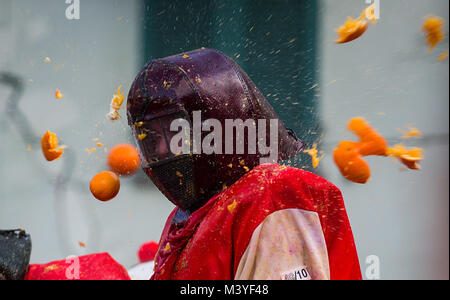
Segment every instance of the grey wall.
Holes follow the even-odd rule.
[[[135,1],[113,1],[107,0],[81,1],[81,20],[69,21],[65,18],[66,1],[0,0],[2,16],[9,16],[0,28],[1,36],[7,36],[6,42],[0,44],[0,53],[8,52],[8,56],[1,59],[0,72],[9,72],[19,77],[24,87],[24,91],[19,103],[19,111],[24,114],[25,120],[19,116],[11,120],[11,112],[4,111],[11,89],[0,84],[0,121],[2,125],[0,155],[0,228],[13,228],[22,227],[31,233],[33,241],[32,263],[42,263],[75,255],[107,251],[127,267],[137,262],[136,252],[141,243],[151,240],[158,240],[166,217],[172,209],[171,204],[162,200],[160,193],[149,184],[142,172],[129,179],[123,179],[120,194],[115,200],[108,203],[101,203],[92,197],[89,190],[89,181],[99,171],[106,169],[105,162],[106,154],[100,150],[89,156],[84,149],[95,147],[94,138],[98,138],[108,148],[118,143],[133,143],[129,133],[126,117],[122,109],[122,119],[114,123],[106,119],[112,95],[121,83],[126,94],[132,81],[137,73],[139,57],[139,29],[137,25],[139,14]],[[68,148],[62,160],[51,163],[46,162],[41,154],[39,141],[34,136],[41,137],[46,130],[54,131]],[[27,137],[25,142],[19,128],[26,120],[35,134]],[[67,97],[58,101],[54,99],[54,92],[58,87]],[[61,186],[62,176],[71,176],[69,184]],[[79,247],[78,240],[87,244],[86,248]],[[53,61],[49,64],[43,62],[46,56]],[[29,143],[33,151],[26,151]]]
[[[430,1],[408,0],[381,1],[381,15],[377,24],[369,28],[361,38],[345,45],[334,45],[335,34],[333,30],[345,21],[347,16],[358,17],[364,6],[364,1],[344,0],[336,1],[322,1],[321,15],[322,19],[321,62],[321,82],[320,86],[322,118],[326,132],[322,146],[327,155],[320,167],[321,174],[334,183],[342,190],[355,236],[363,271],[366,267],[365,258],[370,255],[377,255],[380,259],[382,279],[414,279],[449,278],[448,245],[448,192],[449,172],[448,165],[449,91],[448,84],[449,76],[448,61],[437,62],[438,54],[448,49],[448,38],[429,55],[421,28],[423,17],[429,14],[439,15],[446,20],[445,30],[448,37],[448,1]],[[340,139],[355,139],[345,128],[349,118],[363,115],[381,134],[390,139],[390,145],[400,142],[401,133],[397,129],[409,125],[419,128],[424,134],[423,139],[406,141],[406,145],[424,147],[425,159],[419,172],[400,170],[401,166],[398,162],[385,158],[368,158],[372,171],[372,178],[365,186],[347,182],[340,175],[332,160],[332,151]]]

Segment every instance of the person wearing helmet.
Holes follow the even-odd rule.
[[[167,221],[161,237],[152,280],[190,280],[333,279],[362,279],[354,240],[340,190],[321,177],[295,168],[281,165],[276,162],[295,157],[305,146],[280,120],[268,102],[243,70],[228,57],[213,49],[200,49],[194,51],[150,61],[137,76],[128,95],[127,114],[139,151],[144,171],[166,198],[176,206]]]
[[[275,279],[296,280],[319,279],[362,279],[353,237],[341,193],[338,188],[319,176],[291,167],[280,165],[277,161],[294,158],[305,146],[279,119],[271,106],[246,74],[230,59],[218,51],[210,49],[200,49],[191,52],[149,62],[137,76],[129,92],[127,110],[128,120],[136,140],[144,171],[165,196],[176,206],[166,221],[155,259],[153,279],[218,280],[248,280]],[[0,280],[5,279],[63,279],[130,279],[129,272],[107,253],[95,254],[38,265],[29,265],[32,238],[22,230],[0,231]]]

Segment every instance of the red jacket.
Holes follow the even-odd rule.
[[[177,209],[169,216],[160,241],[160,247],[155,262],[155,273],[151,279],[198,280],[265,279],[361,279],[361,273],[353,237],[341,193],[338,188],[319,176],[295,168],[273,164],[266,164],[257,167],[230,187],[214,197],[204,206],[192,214],[180,230],[171,223]]]

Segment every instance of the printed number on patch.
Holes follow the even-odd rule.
[[[306,267],[303,266],[287,272],[281,274],[282,280],[310,280],[312,279]]]

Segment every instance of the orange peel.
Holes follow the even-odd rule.
[[[420,170],[419,162],[424,158],[423,154],[423,150],[422,148],[418,148],[408,149],[403,145],[401,144],[397,144],[399,145],[396,145],[392,148],[388,148],[386,152],[387,155],[391,157],[398,158],[404,165],[410,169],[415,170]]]
[[[55,133],[53,133],[49,131],[47,131],[43,136],[41,139],[41,145],[43,154],[47,161],[52,161],[60,159],[64,152],[64,146],[58,146],[58,138]]]

